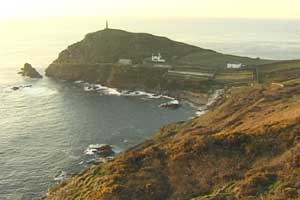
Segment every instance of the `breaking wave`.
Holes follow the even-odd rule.
[[[85,83],[82,81],[75,81],[74,83],[76,84],[83,85],[83,87],[84,91],[89,92],[98,92],[105,95],[116,96],[135,97],[141,97],[145,100],[150,99],[168,99],[173,101],[177,100],[175,98],[165,95],[150,93],[143,91],[138,91],[140,90],[135,91],[125,90],[119,90],[115,88],[111,88],[109,87],[103,86],[100,84],[95,84]]]

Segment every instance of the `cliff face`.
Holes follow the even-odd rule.
[[[224,199],[298,199],[300,192],[300,84],[294,83],[281,88],[257,86],[231,89],[212,111],[201,117],[189,121],[172,124],[164,127],[151,139],[123,153],[114,160],[107,163],[98,165],[91,168],[51,190],[46,200],[65,200],[84,199],[94,200],[99,199],[116,200],[139,199],[144,200],[187,199],[209,200]]]
[[[47,70],[47,75],[53,77],[60,79],[71,81],[81,80],[92,83],[98,83],[106,86],[119,88],[122,89],[132,89],[134,90],[139,89],[141,90],[158,92],[165,91],[171,91],[194,90],[198,91],[200,90],[204,91],[209,89],[208,84],[213,84],[208,81],[200,81],[203,83],[201,85],[198,80],[190,79],[185,79],[167,78],[168,74],[168,69],[162,68],[138,67],[126,66],[122,66],[115,64],[75,64],[51,64]]]

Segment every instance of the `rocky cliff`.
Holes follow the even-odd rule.
[[[161,92],[168,91],[168,93],[179,91],[187,90],[202,91],[206,91],[213,87],[218,85],[208,80],[201,81],[193,79],[169,78],[168,75],[168,69],[162,68],[155,68],[139,66],[140,67],[125,66],[121,66],[117,64],[52,64],[47,70],[47,75],[53,77],[60,79],[71,81],[81,80],[92,83],[98,83],[110,87],[115,87],[121,89],[144,90],[144,91]],[[209,84],[212,87],[208,87]]]
[[[262,199],[270,200],[277,199],[299,199],[300,191],[300,84],[294,82],[283,87],[255,86],[228,89],[223,99],[219,101],[211,111],[203,116],[186,122],[181,122],[168,125],[162,128],[154,137],[135,147],[126,151],[110,162],[97,165],[76,176],[51,190],[45,200],[72,200],[76,199],[93,200],[99,199],[116,200],[150,200],[181,199],[213,200]]]

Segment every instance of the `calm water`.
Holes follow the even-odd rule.
[[[0,180],[0,199],[33,199],[46,192],[48,187],[54,184],[54,178],[61,171],[72,173],[82,169],[87,165],[83,162],[92,159],[84,154],[85,149],[91,144],[113,144],[117,150],[123,150],[141,142],[152,135],[158,128],[167,123],[186,119],[194,114],[194,110],[188,107],[184,107],[178,110],[170,110],[160,109],[158,105],[169,100],[147,100],[137,97],[124,97],[103,95],[93,92],[84,92],[81,86],[72,83],[56,82],[47,79],[41,80],[17,79],[18,85],[31,84],[32,88],[25,88],[19,91],[10,91],[9,84],[0,86]]]
[[[73,19],[66,19],[1,21],[0,32],[0,175],[0,200],[26,200],[36,199],[47,192],[47,189],[55,184],[54,177],[61,171],[72,173],[83,169],[86,165],[85,161],[89,159],[84,155],[84,151],[90,144],[105,143],[114,145],[118,150],[124,150],[148,138],[164,124],[189,118],[194,115],[195,110],[187,106],[177,110],[167,110],[158,108],[159,104],[168,100],[146,100],[139,97],[130,97],[110,96],[84,92],[82,87],[73,83],[57,82],[49,79],[37,80],[23,79],[15,74],[24,62],[30,62],[42,72],[51,61],[56,58],[57,54],[68,45],[83,38],[85,33],[94,31],[102,28],[105,20],[97,18]],[[210,48],[227,53],[232,53],[241,55],[279,59],[292,59],[300,57],[300,21],[240,20],[218,20],[214,19],[184,20],[137,20],[129,19],[125,20],[113,19],[110,24],[114,27],[140,32],[150,32],[156,34],[168,36],[174,39],[192,43],[206,48]],[[10,87],[29,84],[33,87],[11,92]]]

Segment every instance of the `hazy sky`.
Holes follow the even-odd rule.
[[[126,16],[130,17],[137,16],[150,18],[151,17],[199,17],[254,18],[300,18],[300,0],[3,0],[0,5],[0,18],[43,16],[96,16],[117,17]]]

